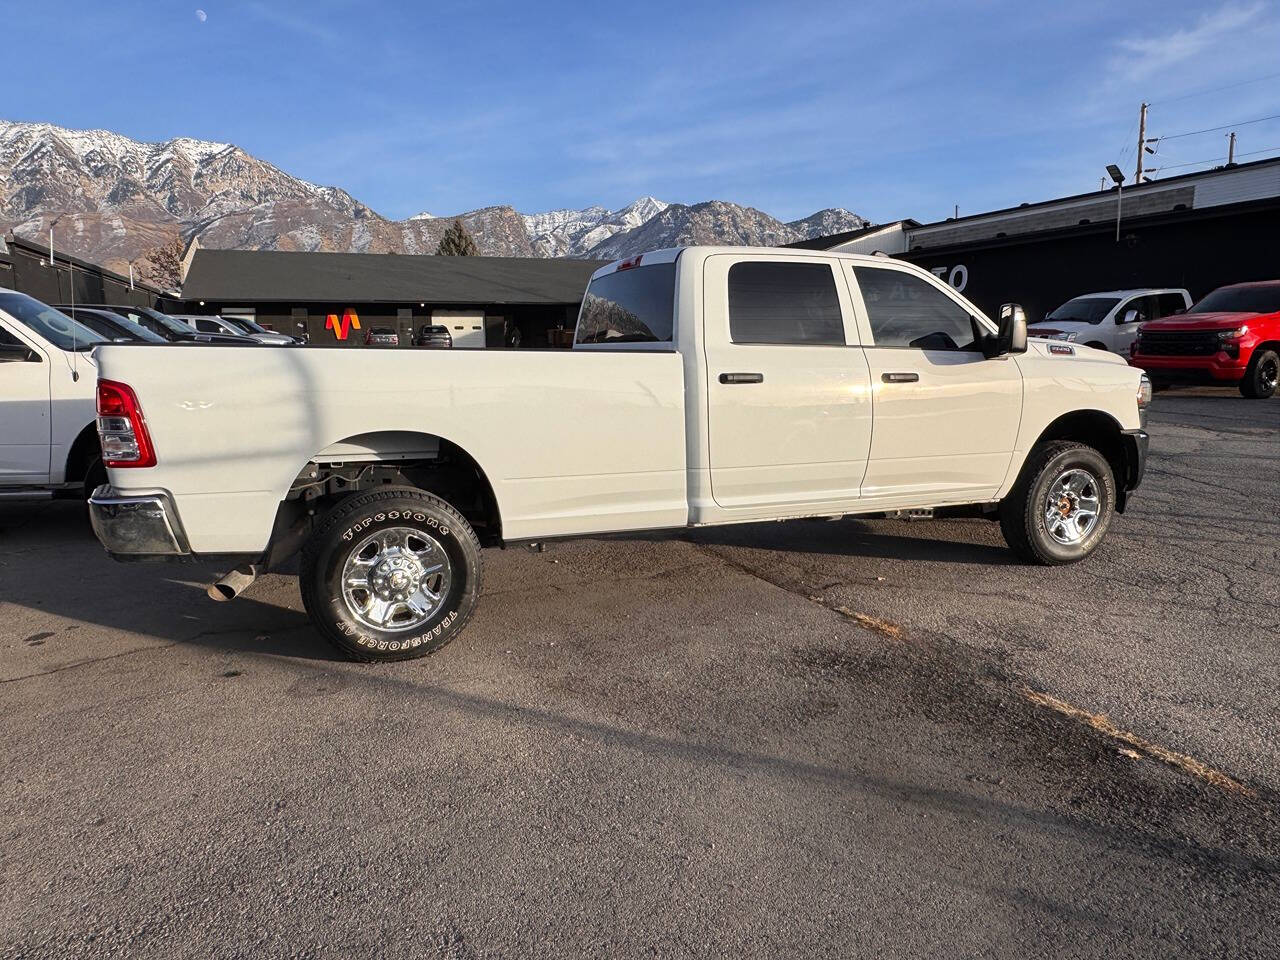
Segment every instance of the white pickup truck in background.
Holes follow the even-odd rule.
[[[107,479],[101,464],[95,418],[96,363],[91,351],[107,339],[62,313],[26,295],[0,287],[0,499],[38,499],[59,496],[84,497]]]
[[[995,323],[953,289],[918,267],[884,258],[782,249],[692,247],[648,253],[599,269],[586,290],[572,351],[405,351],[177,349],[164,346],[99,347],[99,428],[110,481],[90,500],[95,529],[110,553],[122,559],[218,557],[239,569],[214,587],[232,596],[257,573],[302,550],[300,582],[304,603],[319,631],[351,657],[370,660],[403,659],[433,652],[457,634],[475,609],[481,585],[481,543],[792,518],[947,508],[998,518],[1010,547],[1029,561],[1054,565],[1080,560],[1095,549],[1144,470],[1149,383],[1120,357],[1062,343],[1028,342],[1022,310],[1009,304]]]
[[[1078,296],[1066,302],[1047,315],[1042,322],[1029,326],[1030,336],[1061,340],[1117,353],[1127,358],[1142,323],[1185,312],[1192,305],[1192,298],[1186,289],[1150,288],[1102,292]]]

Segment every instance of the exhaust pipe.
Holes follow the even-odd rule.
[[[237,597],[255,581],[258,573],[257,565],[249,564],[237,568],[215,581],[208,587],[207,592],[210,598],[216,601],[228,601]]]

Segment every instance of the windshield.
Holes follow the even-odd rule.
[[[108,341],[104,337],[57,310],[24,294],[13,292],[0,293],[0,308],[47,341],[60,349],[84,351]]]
[[[1199,314],[1217,312],[1262,313],[1280,312],[1280,285],[1261,285],[1257,286],[1224,287],[1214,291],[1188,310],[1188,314]]]
[[[163,343],[167,341],[162,337],[138,323],[132,318],[113,313],[110,317],[126,329],[129,334],[147,342],[156,342]]]
[[[118,309],[126,319],[144,326],[149,326],[144,321],[149,320],[157,326],[171,333],[184,337],[189,337],[193,331],[191,327],[167,315],[155,310],[128,307]]]
[[[619,270],[591,281],[585,295],[578,322],[576,342],[580,344],[636,342],[671,342],[673,327],[675,262]]]
[[[234,316],[222,316],[220,319],[227,324],[246,332],[255,333],[271,333],[267,329],[258,324],[254,321],[244,317]]]
[[[1101,323],[1106,316],[1119,302],[1119,298],[1091,297],[1081,297],[1070,300],[1056,309],[1046,316],[1045,321],[1072,322],[1082,322],[1096,325]]]

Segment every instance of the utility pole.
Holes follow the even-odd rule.
[[[1137,149],[1137,157],[1135,177],[1135,184],[1141,184],[1143,180],[1143,169],[1146,146],[1146,127],[1148,104],[1143,102],[1140,108]]]
[[[1229,135],[1228,158],[1227,162],[1229,166],[1234,165],[1234,161],[1236,142],[1236,134],[1233,130]]]

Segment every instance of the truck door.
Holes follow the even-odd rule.
[[[50,363],[44,353],[20,338],[0,321],[0,348],[9,348],[0,351],[0,485],[45,484],[49,479],[51,433],[50,400]]]
[[[1023,386],[1020,370],[1013,356],[987,360],[976,346],[972,317],[977,312],[944,283],[903,266],[858,263],[847,267],[872,383],[875,424],[863,492],[864,498],[901,495],[914,501],[936,495],[940,502],[979,501],[993,496],[1003,481],[1010,462],[1021,417]]]
[[[775,255],[716,255],[705,258],[703,340],[708,390],[708,444],[712,497],[720,507],[766,514],[782,509],[833,508],[858,498],[870,444],[871,412],[867,363],[857,343],[848,291],[830,259]]]

